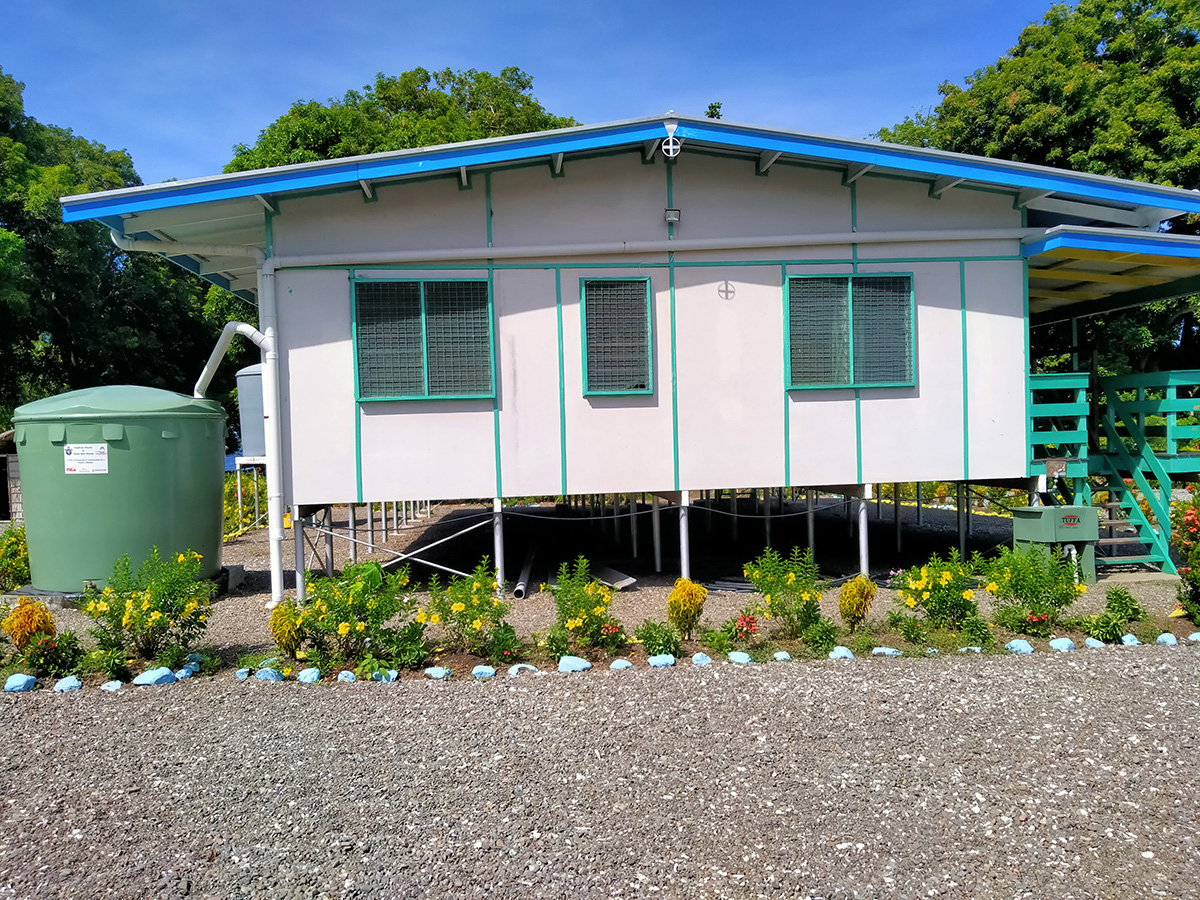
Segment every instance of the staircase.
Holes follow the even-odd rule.
[[[1030,376],[1030,475],[1048,474],[1066,502],[1091,505],[1093,479],[1103,479],[1110,498],[1098,508],[1103,510],[1096,562],[1098,566],[1145,565],[1172,574],[1176,571],[1169,554],[1169,519],[1173,482],[1200,469],[1200,370],[1179,370],[1099,379],[1092,396],[1099,427],[1089,443],[1088,375],[1079,373]]]

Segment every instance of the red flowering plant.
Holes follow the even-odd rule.
[[[1183,564],[1178,570],[1182,580],[1177,589],[1177,607],[1172,616],[1187,616],[1194,624],[1200,624],[1200,500],[1197,496],[1197,485],[1189,484],[1186,488],[1190,499],[1172,503],[1171,518],[1171,545],[1182,557]]]

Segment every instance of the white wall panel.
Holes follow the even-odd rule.
[[[782,275],[778,267],[681,268],[676,275],[677,349],[680,473],[680,488],[692,490],[743,485],[779,485],[784,481]],[[733,297],[721,297],[721,290]]]

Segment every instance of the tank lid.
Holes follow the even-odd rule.
[[[71,417],[106,418],[138,417],[152,415],[199,415],[225,418],[224,408],[217,402],[209,399],[198,399],[178,393],[149,387],[128,385],[97,387],[74,391],[25,404],[14,411],[13,422],[17,422]]]
[[[236,373],[236,377],[249,376],[261,376],[262,372],[262,363],[255,364],[239,369]]]

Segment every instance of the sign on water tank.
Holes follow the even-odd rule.
[[[108,446],[104,443],[98,444],[65,444],[64,449],[64,465],[66,474],[108,474]]]

